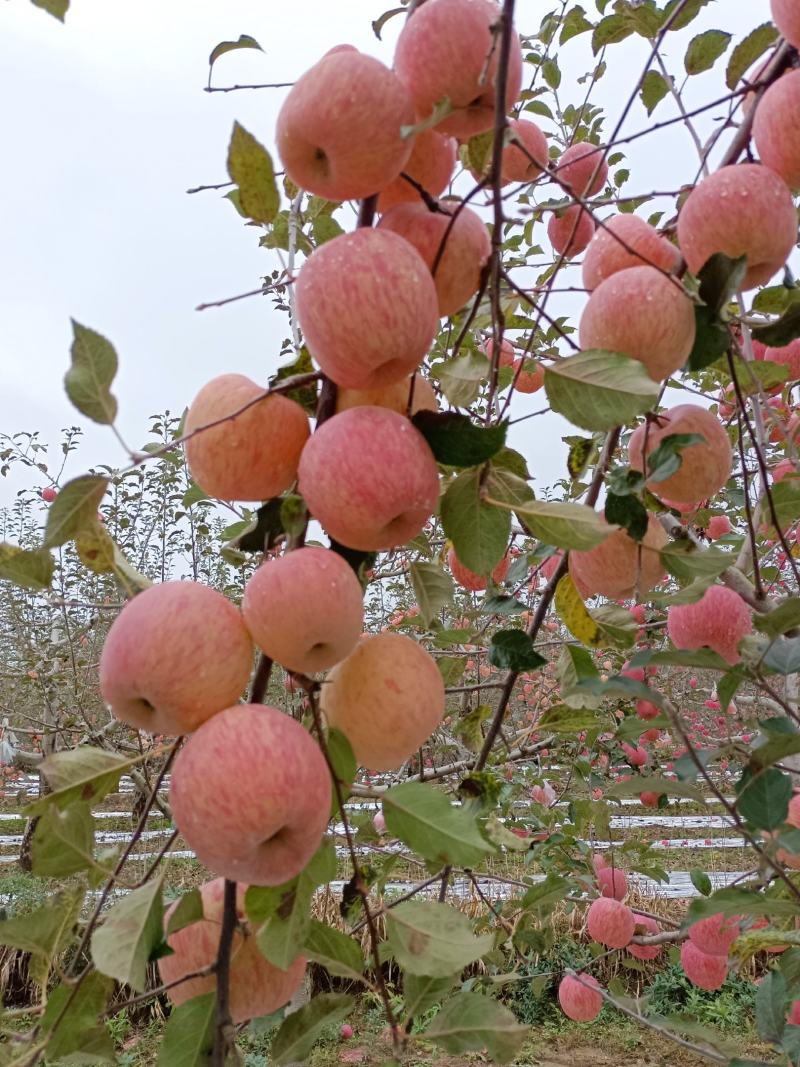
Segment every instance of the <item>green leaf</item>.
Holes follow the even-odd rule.
[[[788,676],[800,670],[800,638],[793,638],[777,637],[771,644],[762,657],[762,665],[784,676]]]
[[[171,913],[166,927],[165,936],[168,937],[187,926],[202,920],[204,916],[204,910],[202,898],[199,889],[195,888],[183,894],[179,899],[177,906]]]
[[[344,798],[349,796],[353,782],[356,776],[357,762],[351,744],[345,735],[333,727],[328,733],[327,742],[328,755]],[[339,807],[335,788],[332,788],[332,817],[338,813]]]
[[[61,1061],[74,1053],[80,1053],[80,1063],[109,1063],[115,1060],[113,1044],[109,1033],[100,1018],[106,1008],[113,989],[113,981],[95,972],[86,976],[76,990],[73,985],[60,984],[50,993],[41,1024],[45,1033],[49,1032],[47,1042],[47,1058],[49,1062]],[[69,999],[69,1009],[62,1015]]]
[[[657,71],[649,70],[644,77],[640,92],[641,101],[649,117],[658,104],[669,92],[669,85],[666,79]]]
[[[695,317],[695,339],[686,366],[691,371],[700,371],[713,364],[727,351],[731,343],[730,333],[717,314],[704,305],[695,305],[694,311]]]
[[[800,336],[800,292],[794,292],[785,310],[779,319],[769,325],[752,328],[752,338],[770,346],[781,347],[789,344]]]
[[[110,752],[88,746],[81,746],[75,749],[49,755],[42,762],[39,769],[47,781],[50,791],[27,807],[26,814],[31,815],[40,814],[52,804],[63,810],[69,803],[78,798],[88,802],[99,799],[118,787],[120,777],[123,771],[138,762],[138,757],[126,758]]]
[[[559,39],[559,44],[563,46],[567,41],[576,36],[585,32],[591,31],[593,27],[592,23],[587,20],[583,7],[576,5],[568,11],[566,15],[562,21]]]
[[[695,433],[685,433],[681,434],[670,434],[663,437],[656,448],[651,452],[647,459],[648,477],[648,483],[664,481],[680,469],[682,461],[682,454],[685,448],[705,441],[704,435]]]
[[[458,972],[491,950],[495,937],[490,933],[477,937],[473,935],[471,922],[464,914],[445,904],[435,902],[410,900],[399,904],[386,915],[388,947],[400,966],[409,973],[443,978]]]
[[[27,550],[3,541],[0,545],[0,577],[24,588],[35,590],[50,588],[54,571],[54,561],[50,552],[45,549]]]
[[[800,597],[793,596],[782,602],[772,611],[765,615],[755,615],[754,624],[757,629],[772,636],[783,634],[788,630],[800,626]]]
[[[297,1011],[287,1016],[272,1040],[270,1048],[270,1060],[277,1067],[305,1060],[310,1050],[326,1029],[343,1021],[355,1008],[355,1000],[352,996],[336,993],[323,993],[316,996],[307,1004]]]
[[[43,547],[52,548],[60,546],[84,532],[90,531],[96,526],[98,508],[105,494],[109,484],[108,479],[99,475],[84,475],[69,481],[61,490],[49,508],[44,538]]]
[[[218,58],[231,51],[243,49],[250,49],[263,50],[256,40],[251,35],[243,34],[235,41],[224,41],[215,46],[209,56],[209,79],[208,84],[210,87],[211,81],[211,76],[213,67]]]
[[[118,359],[113,345],[102,335],[72,319],[73,341],[71,348],[71,366],[65,376],[64,383],[69,399],[80,413],[100,424],[113,425],[117,413],[117,400],[109,390],[118,369]]]
[[[309,933],[311,923],[310,908],[311,900],[317,887],[336,878],[336,856],[332,840],[326,838],[300,875],[283,885],[271,887],[252,886],[246,891],[245,906],[248,918],[257,927],[256,940],[259,948],[267,959],[282,970],[287,970],[301,952]]]
[[[493,853],[494,849],[481,835],[474,816],[465,808],[452,805],[446,795],[432,785],[418,782],[409,782],[394,787],[384,794],[382,804],[388,830],[431,864],[472,867],[476,865],[486,856]]]
[[[489,378],[490,363],[485,356],[477,353],[470,353],[460,357],[436,364],[433,371],[447,400],[455,407],[466,407],[473,403],[480,391],[481,383]]]
[[[546,914],[552,911],[555,905],[564,900],[573,887],[569,880],[550,872],[543,880],[530,887],[525,893],[522,899],[522,906],[527,910],[531,910],[540,915]]]
[[[653,381],[641,363],[624,355],[601,350],[588,350],[559,361],[545,370],[545,389],[552,409],[566,418],[575,425],[588,430],[607,430],[629,423],[635,416],[643,414],[654,406],[659,394],[659,384]]]
[[[707,898],[696,898],[691,902],[684,923],[685,928],[697,921],[716,914],[727,916],[760,916],[766,914],[774,918],[796,916],[800,910],[796,902],[769,897],[765,897],[762,893],[734,887],[726,887],[715,892]]]
[[[453,109],[451,101],[448,97],[444,97],[436,102],[430,114],[425,118],[413,125],[400,125],[400,131],[401,138],[407,139],[436,126],[452,113]]]
[[[510,535],[511,517],[509,512],[485,503],[481,498],[480,470],[464,471],[448,487],[441,501],[440,508],[441,519],[445,534],[453,543],[457,557],[468,569],[478,574],[489,574],[504,556]]]
[[[737,812],[752,825],[759,829],[772,831],[785,822],[788,812],[788,806],[793,792],[791,777],[774,768],[770,768],[754,777],[745,787],[739,795],[737,801]]]
[[[725,52],[732,38],[731,34],[718,30],[710,29],[696,36],[690,41],[684,60],[684,65],[687,75],[696,75],[712,68],[717,59]]]
[[[614,531],[593,508],[586,505],[570,502],[548,501],[532,501],[514,507],[515,512],[530,530],[533,535],[546,544],[559,548],[589,550],[603,543]]]
[[[464,656],[448,657],[440,656],[436,658],[437,665],[446,687],[456,685],[460,682],[466,667],[466,662]]]
[[[229,175],[239,188],[239,203],[246,216],[258,223],[271,223],[276,217],[280,203],[271,156],[257,140],[237,122],[235,122],[228,150],[227,167]]]
[[[138,992],[143,992],[147,984],[147,964],[154,950],[163,940],[163,928],[162,875],[124,896],[108,911],[102,925],[95,930],[91,939],[91,954],[93,962],[100,972],[128,984]]]
[[[706,262],[698,273],[700,299],[713,313],[719,314],[740,287],[746,272],[746,256],[733,259],[722,253],[715,253]]]
[[[49,806],[38,820],[31,843],[32,872],[40,877],[63,877],[98,866],[94,859],[94,821],[89,804],[77,801],[63,811],[54,806]]]
[[[418,1017],[440,1002],[458,981],[460,975],[454,974],[446,977],[434,978],[430,976],[408,974],[403,977],[403,989],[405,1013],[406,1017],[411,1018]]]
[[[540,68],[543,77],[548,86],[554,90],[558,89],[561,83],[561,74],[557,62],[554,58],[550,57],[543,61]]]
[[[32,0],[34,5],[44,10],[62,22],[64,21],[64,17],[70,6],[70,0]]]
[[[514,1059],[530,1032],[528,1027],[521,1025],[510,1010],[489,997],[472,991],[463,991],[445,1003],[431,1024],[423,1033],[424,1038],[433,1042],[451,1053],[486,1050],[493,1062],[506,1063]]]
[[[325,967],[330,974],[352,980],[361,980],[364,968],[364,962],[359,943],[353,938],[317,920],[312,920],[303,951],[308,958]]]
[[[778,32],[773,23],[767,22],[756,28],[739,43],[735,47],[730,57],[726,72],[726,84],[728,89],[732,90],[736,88],[743,75],[755,62],[778,39]]]
[[[681,582],[690,582],[697,578],[715,579],[735,563],[735,556],[731,552],[712,546],[702,550],[691,544],[677,541],[669,544],[661,550],[661,559],[668,571]]]
[[[622,14],[615,14],[603,18],[594,31],[592,37],[592,51],[595,56],[605,46],[620,42],[628,37],[634,32],[634,28]]]
[[[481,704],[460,715],[453,728],[455,735],[467,749],[475,753],[480,752],[483,742],[482,724],[493,715],[493,710],[489,705]]]
[[[508,425],[506,421],[487,426],[478,425],[467,416],[457,412],[435,412],[423,410],[413,415],[412,422],[425,438],[438,463],[454,467],[471,467],[485,462],[504,447]]]
[[[547,661],[534,648],[532,639],[525,631],[517,629],[500,630],[493,635],[489,649],[488,658],[490,664],[499,668],[515,671],[524,671],[533,670],[544,665]]]
[[[43,995],[46,990],[51,969],[57,959],[72,941],[74,929],[78,921],[85,894],[83,887],[75,887],[47,898],[44,906],[28,913],[0,921],[0,944],[32,954],[28,967],[29,976],[40,988]]]
[[[192,998],[172,1010],[166,1024],[156,1067],[207,1067],[214,1043],[214,1028],[216,1008],[216,996],[215,991]]]
[[[573,734],[600,727],[601,723],[593,710],[573,708],[562,705],[548,708],[540,718],[537,725],[538,729],[559,734]]]
[[[701,869],[695,867],[690,873],[690,878],[693,885],[701,895],[706,897],[710,896],[713,890],[713,886],[709,875]]]
[[[630,494],[621,496],[609,491],[606,494],[604,514],[611,531],[615,527],[623,527],[632,539],[639,542],[643,539],[647,531],[649,522],[648,513],[642,502],[637,496]]]
[[[453,603],[454,584],[452,579],[438,564],[415,562],[410,565],[409,573],[413,590],[420,612],[420,616],[425,626],[430,626],[441,610]]]
[[[786,1016],[790,1006],[788,989],[784,976],[778,971],[773,970],[763,977],[757,987],[755,1000],[756,1008],[756,1022],[759,1035],[764,1041],[780,1044],[786,1024]]]
[[[669,29],[672,33],[687,27],[697,16],[702,8],[708,4],[711,0],[669,0],[663,12],[663,25],[669,24]],[[681,9],[679,13],[672,17],[675,10],[679,5]]]

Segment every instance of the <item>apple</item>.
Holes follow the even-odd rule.
[[[767,88],[759,102],[755,113],[752,130],[754,142],[762,163],[781,177],[791,189],[797,190],[800,185],[800,131],[796,117],[800,111],[800,71],[794,70],[785,74]]]
[[[750,609],[738,594],[725,586],[710,586],[698,601],[688,604],[669,606],[667,614],[667,632],[676,648],[694,651],[706,646],[717,652],[727,662],[732,665],[740,661],[738,646],[743,637],[752,632],[753,625]]]
[[[555,165],[554,174],[560,185],[581,199],[595,195],[603,188],[608,172],[608,165],[606,160],[604,147],[585,142],[578,142],[566,148]]]
[[[394,60],[394,69],[412,97],[418,119],[427,119],[445,97],[454,110],[436,126],[440,131],[454,135],[463,141],[493,128],[499,58],[499,41],[494,30],[500,19],[500,8],[490,0],[427,0],[405,23],[397,42]],[[522,76],[522,54],[518,36],[513,32],[505,90],[505,106],[508,111],[519,99]]]
[[[531,394],[540,390],[544,384],[545,372],[543,367],[530,358],[519,358],[514,360],[513,367],[515,376],[512,380],[515,390],[520,393]]]
[[[772,19],[780,32],[787,42],[795,48],[800,48],[800,9],[796,0],[770,0],[770,4]]]
[[[612,217],[599,227],[587,249],[582,266],[583,283],[586,288],[592,290],[608,277],[629,267],[649,265],[674,274],[681,264],[681,252],[644,220],[633,214],[621,214]]]
[[[311,736],[298,722],[272,706],[247,704],[231,706],[213,717],[189,738],[174,762],[169,797],[175,824],[201,863],[227,879],[261,885],[281,885],[302,871],[320,845],[329,818],[331,806],[331,780],[323,753]]]
[[[410,415],[422,410],[438,411],[438,400],[432,385],[419,372],[411,377],[382,387],[365,390],[346,389],[341,387],[337,390],[336,413],[358,406],[374,406],[387,408],[403,415],[407,413],[409,397],[412,397]]]
[[[551,213],[547,228],[548,237],[556,253],[570,259],[583,252],[589,244],[595,232],[595,224],[590,214],[580,205],[575,204],[559,212]]]
[[[336,237],[317,247],[304,263],[295,283],[296,314],[308,348],[323,372],[340,386],[356,389],[371,389],[401,381],[417,370],[435,334],[439,319],[437,293],[428,266],[415,248],[388,228],[362,228]]]
[[[454,579],[462,588],[472,591],[479,591],[487,588],[488,580],[486,576],[474,573],[459,561],[454,548],[450,548],[447,555],[447,561]],[[499,584],[504,580],[510,565],[510,558],[506,555],[496,566],[492,572],[492,579]]]
[[[593,292],[584,308],[579,325],[580,344],[583,349],[601,349],[626,355],[641,362],[652,379],[660,382],[684,366],[693,348],[695,337],[695,318],[693,304],[677,281],[673,282],[653,266],[637,266],[618,271],[602,281]]]
[[[436,198],[444,192],[450,181],[457,162],[457,141],[433,128],[420,132],[415,138],[411,154],[400,175],[381,189],[377,204],[377,211],[381,214],[400,203],[419,203],[421,198],[419,190],[403,176],[408,175],[432,197]]]
[[[412,153],[413,139],[402,137],[401,128],[414,124],[414,108],[409,94],[393,72],[375,58],[346,47],[327,54],[300,77],[290,90],[279,112],[276,130],[276,144],[288,178],[302,189],[333,201],[369,197],[397,178]]]
[[[261,565],[246,583],[242,604],[242,617],[253,639],[268,657],[288,670],[311,674],[329,668],[349,654],[355,646],[363,630],[363,597],[361,585],[354,571],[341,555],[321,547],[303,547]]]
[[[439,202],[439,211],[431,211],[423,202],[399,204],[385,213],[379,221],[378,231],[388,230],[407,240],[419,253],[432,273],[438,299],[439,316],[453,315],[478,291],[482,269],[491,254],[491,244],[487,228],[478,214],[469,208],[449,200]],[[444,250],[437,263],[440,248],[444,241]]]
[[[265,390],[247,377],[237,374],[224,374],[209,381],[200,391],[189,408],[185,422],[185,434],[194,434],[185,444],[186,458],[192,478],[208,495],[224,501],[262,501],[282,493],[295,481],[300,453],[310,433],[308,418],[300,405],[281,394],[263,396]]]
[[[679,213],[677,227],[678,244],[690,270],[696,275],[713,254],[722,253],[731,258],[747,257],[747,270],[741,286],[747,290],[766,284],[785,263],[797,240],[797,218],[791,193],[783,180],[767,167],[744,163],[724,167],[705,178],[691,191]]]
[[[171,581],[151,586],[127,603],[108,631],[100,658],[99,677],[101,696],[110,706],[116,718],[153,734],[178,735],[190,732],[240,697],[251,673],[253,661],[252,644],[238,608],[217,591],[192,581]]]
[[[549,161],[548,145],[546,136],[536,123],[525,119],[510,119],[508,123],[509,139],[502,152],[501,172],[503,182],[531,182],[537,179],[547,168]]]
[[[349,657],[333,668],[322,687],[321,705],[329,724],[344,733],[350,742],[359,764],[376,771],[394,770],[402,765],[429,737],[440,724],[445,708],[445,692],[443,678],[433,657],[412,639],[400,634],[386,632],[365,637]]]
[[[569,556],[570,573],[582,596],[600,595],[613,599],[626,599],[633,596],[635,589],[643,595],[660,583],[666,575],[659,553],[666,544],[668,539],[664,529],[655,517],[649,516],[647,531],[640,545],[631,538],[624,529],[618,529],[599,545],[588,551],[572,551]]]
[[[337,414],[320,426],[310,439],[299,461],[299,489],[313,517],[319,521],[330,536],[348,547],[368,551],[382,551],[404,544],[419,532],[435,509],[439,493],[439,477],[436,462],[426,440],[405,417],[385,408],[362,405]]]
[[[247,885],[238,884],[237,889],[237,926],[231,950],[229,986],[229,1003],[232,1021],[236,1025],[274,1012],[289,1002],[301,983],[305,974],[306,960],[299,955],[285,972],[268,961],[257,946],[254,933],[245,920],[244,898]],[[158,969],[162,984],[168,984],[215,963],[217,959],[224,905],[224,879],[217,878],[200,886],[203,908],[203,918],[170,934],[166,940],[172,954],[158,957]],[[212,974],[205,977],[190,979],[167,990],[167,995],[174,1005],[178,1006],[193,998],[216,990],[216,976]],[[164,933],[179,902],[174,901],[164,913]]]
[[[58,490],[53,486],[46,486],[40,492],[40,498],[46,503],[52,503],[56,498],[58,494]]]
[[[562,978],[558,988],[558,997],[559,1003],[565,1015],[574,1021],[587,1022],[593,1021],[601,1011],[603,1002],[599,984],[593,976],[582,972],[575,977],[568,975]]]
[[[643,471],[645,446],[648,459],[665,438],[673,435],[696,434],[705,440],[683,448],[680,453],[681,462],[677,472],[657,482],[648,482],[649,488],[660,497],[695,502],[703,501],[714,495],[724,486],[731,474],[733,459],[731,447],[726,431],[717,417],[706,409],[694,404],[681,404],[657,415],[655,421],[642,424],[635,429],[628,444],[628,457],[631,468],[637,471]]]

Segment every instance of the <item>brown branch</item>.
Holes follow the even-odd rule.
[[[475,765],[475,770],[480,771],[485,766],[492,748],[500,731],[509,701],[520,672],[511,669],[506,676],[499,702]],[[567,571],[569,554],[566,550],[557,568],[544,590],[533,618],[525,631],[532,640],[536,639],[554,597],[557,584]],[[586,504],[592,507],[596,504],[605,475],[606,470],[616,448],[620,433],[620,428],[615,428],[608,434],[586,497]]]
[[[222,923],[215,969],[217,982],[216,987],[215,1037],[210,1067],[225,1067],[232,1044],[233,1026],[230,1011],[230,966],[232,945],[237,923],[236,896],[237,887],[236,882],[225,879]]]

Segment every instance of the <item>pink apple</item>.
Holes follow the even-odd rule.
[[[411,154],[414,139],[402,137],[401,128],[414,123],[413,104],[406,90],[393,72],[376,59],[350,48],[327,54],[298,79],[289,92],[279,113],[276,131],[276,144],[288,177],[301,188],[330,200],[347,200],[370,196],[397,178]]]
[[[190,732],[240,697],[249,677],[253,662],[252,645],[239,610],[219,592],[192,581],[173,581],[151,586],[126,604],[107,634],[100,659],[99,678],[101,694],[119,720],[156,734],[177,735]]]
[[[387,550],[405,543],[419,532],[436,507],[439,493],[439,480],[436,462],[424,438],[406,418],[385,408],[363,406],[347,410],[326,421],[312,436],[302,454],[299,467],[299,488],[311,513],[334,539],[349,547],[369,551]]]
[[[290,1001],[303,979],[306,961],[299,955],[286,971],[281,970],[268,961],[256,944],[254,932],[246,922],[244,904],[246,885],[238,884],[237,889],[237,916],[239,924],[235,932],[231,953],[229,991],[232,1022],[238,1024],[274,1012]],[[158,957],[158,969],[162,984],[168,984],[217,962],[224,902],[224,879],[218,878],[200,886],[204,918],[182,928],[166,938],[172,954]],[[166,994],[175,1006],[216,989],[216,975],[189,979],[169,989]],[[164,913],[164,933],[178,904],[176,900]]]
[[[309,420],[302,407],[294,401],[279,394],[263,397],[264,389],[245,376],[237,374],[224,374],[213,379],[204,386],[192,402],[186,417],[185,432],[194,435],[184,445],[191,476],[206,493],[221,500],[262,501],[282,493],[294,482],[301,450],[309,435]]]
[[[317,248],[305,262],[295,284],[297,318],[312,356],[324,373],[342,387],[368,390],[398,382],[417,370],[436,332],[439,312],[436,289],[428,267],[416,248],[388,229],[362,228],[336,237]]]
[[[170,802],[176,826],[201,863],[227,879],[261,885],[280,885],[300,873],[318,848],[329,819],[331,804],[331,783],[326,761],[317,743],[299,723],[274,707],[248,704],[230,707],[213,717],[191,736],[175,760],[170,789]]]
[[[361,585],[354,571],[341,555],[321,547],[304,547],[262,564],[245,585],[241,616],[253,639],[269,658],[289,670],[312,674],[333,666],[353,650],[363,630],[363,595]]]
[[[767,167],[744,163],[721,168],[702,180],[686,199],[678,217],[677,231],[679,246],[690,270],[696,274],[714,253],[723,253],[730,258],[747,257],[747,270],[741,287],[747,290],[766,284],[785,263],[797,240],[797,217],[790,191],[782,179]]]
[[[499,43],[494,31],[500,17],[499,6],[490,0],[427,0],[405,23],[397,42],[394,60],[395,72],[411,94],[419,120],[428,118],[436,105],[447,97],[454,111],[438,124],[438,129],[464,140],[491,129],[494,121],[499,57]],[[522,55],[518,37],[513,33],[505,91],[505,106],[508,111],[519,98],[522,75]]]
[[[419,253],[431,271],[436,267],[433,278],[436,287],[439,316],[454,315],[477,291],[480,284],[481,270],[491,254],[490,238],[484,222],[476,212],[453,201],[440,201],[440,211],[431,211],[423,202],[398,204],[381,217],[378,227],[379,231],[388,230],[406,239]],[[443,244],[443,252],[439,258],[439,250]]]
[[[435,661],[424,648],[406,636],[392,633],[381,633],[363,639],[354,652],[332,670],[322,688],[321,704],[329,725],[342,731],[350,741],[359,764],[376,771],[395,770],[425,742],[440,723],[445,709],[444,681]]]

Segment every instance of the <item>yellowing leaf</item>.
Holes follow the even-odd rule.
[[[596,647],[602,640],[600,628],[589,613],[570,575],[566,573],[557,584],[555,595],[555,604],[557,612],[570,633],[578,640],[591,647]]]

